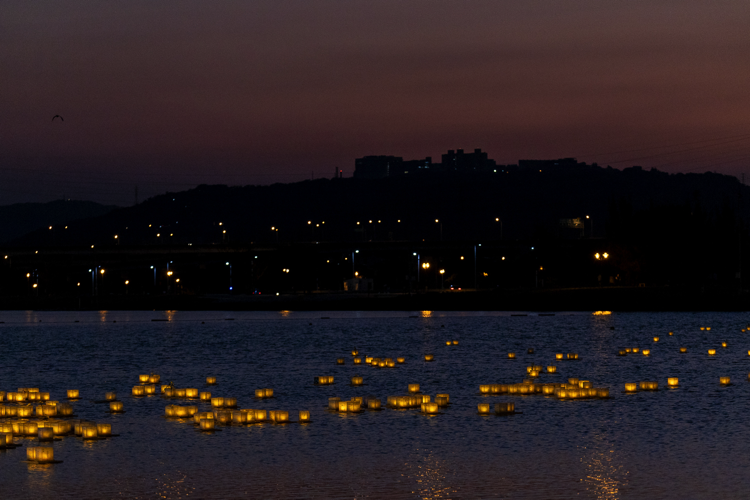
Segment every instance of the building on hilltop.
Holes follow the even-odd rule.
[[[528,159],[524,160],[519,160],[518,165],[520,169],[531,169],[542,170],[546,168],[575,167],[585,165],[585,163],[579,163],[576,158],[560,158],[562,159],[550,160],[532,160]]]
[[[441,170],[450,172],[454,171],[459,172],[465,172],[474,171],[478,172],[485,171],[494,171],[497,165],[495,161],[488,158],[488,154],[480,149],[475,149],[473,153],[465,153],[463,149],[451,150],[442,155],[442,161]]]

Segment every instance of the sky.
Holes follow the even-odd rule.
[[[128,206],[147,197],[204,183],[240,185],[295,181],[332,176],[337,168],[352,176],[355,158],[376,153],[437,160],[446,150],[482,148],[499,163],[568,157],[618,168],[640,165],[670,172],[714,171],[739,176],[750,169],[750,1],[490,0],[298,0],[69,2],[4,0],[0,6],[0,204],[73,198]]]

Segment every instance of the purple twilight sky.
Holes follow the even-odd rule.
[[[0,8],[0,204],[68,197],[125,205],[132,204],[136,184],[141,199],[168,190],[183,190],[201,183],[258,184],[332,176],[336,167],[351,175],[355,156],[389,153],[407,158],[438,157],[448,149],[481,147],[500,163],[514,163],[520,158],[555,158],[568,156],[621,168],[636,164],[672,172],[713,170],[739,176],[750,160],[750,4],[746,1],[584,1],[300,0],[67,2],[8,0]],[[66,120],[50,121],[58,113]]]

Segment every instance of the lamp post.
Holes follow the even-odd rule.
[[[440,236],[440,240],[441,242],[443,238],[442,227],[443,227],[442,222],[439,221],[439,219],[435,219],[435,223],[439,224],[439,228],[440,228],[439,232]]]
[[[499,223],[500,227],[500,235],[499,239],[502,240],[503,236],[503,222],[501,218],[497,217],[496,216],[495,221]]]
[[[585,215],[586,219],[590,221],[591,237],[592,239],[594,236],[594,227],[593,220],[589,215]]]
[[[444,269],[440,269],[439,271],[441,278],[441,290],[445,289],[444,288],[444,275],[445,271]]]
[[[232,281],[233,277],[232,268],[232,264],[228,261],[224,264],[229,267],[229,292],[231,293],[233,290],[233,285]]]

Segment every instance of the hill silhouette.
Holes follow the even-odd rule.
[[[89,201],[71,200],[67,201],[57,200],[46,203],[23,203],[0,206],[0,243],[6,243],[38,229],[47,229],[50,225],[55,226],[68,224],[77,220],[100,216],[110,212],[118,207],[104,205]]]

